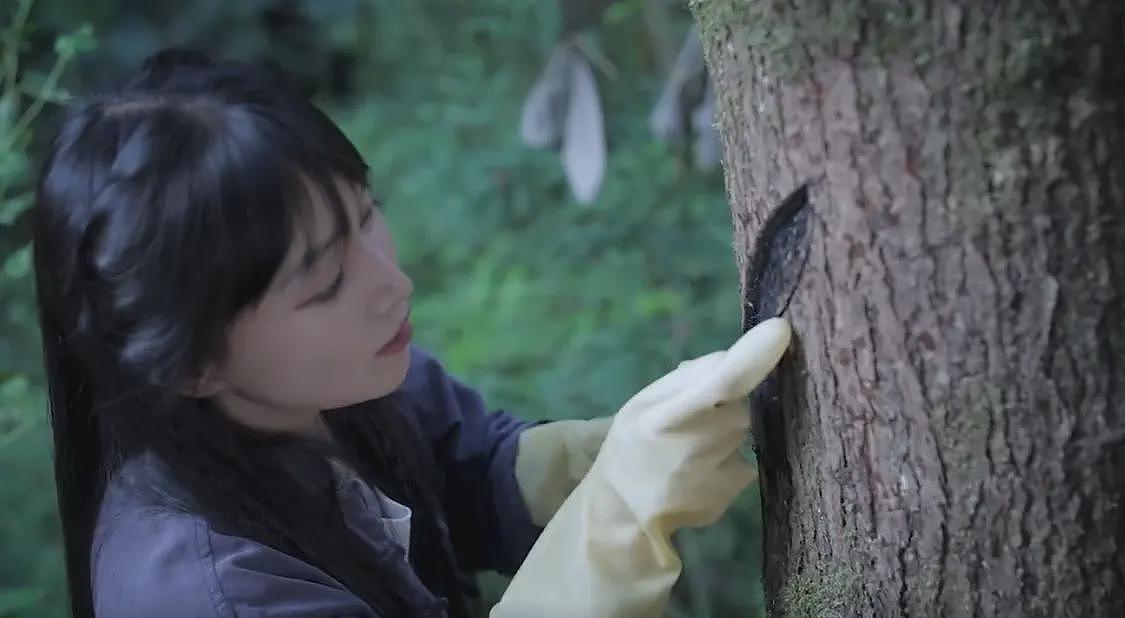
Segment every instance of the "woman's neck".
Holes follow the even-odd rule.
[[[329,438],[330,436],[320,410],[283,408],[234,393],[224,393],[216,396],[216,402],[227,416],[239,423],[256,430],[273,433],[285,433],[313,438]]]

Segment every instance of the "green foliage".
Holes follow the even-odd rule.
[[[37,63],[26,72],[47,104],[88,88],[131,68],[158,45],[220,41],[219,52],[276,60],[308,84],[369,160],[375,192],[384,200],[404,268],[415,280],[417,295],[414,311],[417,339],[493,403],[528,418],[583,418],[613,413],[633,392],[685,359],[728,344],[737,333],[739,306],[728,209],[719,177],[697,175],[684,154],[651,138],[646,120],[663,78],[654,65],[640,0],[617,2],[598,29],[582,33],[584,44],[598,49],[609,65],[597,62],[610,148],[606,180],[597,202],[582,207],[571,198],[555,152],[531,150],[519,142],[520,103],[555,42],[560,19],[547,5],[497,0],[476,2],[360,0],[328,0],[300,4],[284,29],[261,15],[282,4],[269,1],[187,3],[95,0],[78,5],[60,0],[41,0],[31,19],[43,36],[77,31],[76,37],[22,52]],[[0,344],[0,410],[35,421],[0,449],[5,481],[1,487],[0,615],[63,615],[63,582],[50,476],[26,250],[31,158],[41,148],[26,134],[0,165],[0,178],[9,179],[0,206],[0,311],[4,329]],[[675,596],[674,616],[761,615],[757,491],[750,491],[721,524],[680,537],[687,569]],[[97,51],[85,54],[72,72],[55,71],[49,57],[67,58],[89,46],[89,31],[75,28],[86,19],[99,31]],[[345,57],[349,78],[342,87],[328,69]],[[486,589],[495,597],[504,581],[487,577]]]
[[[40,382],[26,215],[31,204],[33,185],[31,153],[36,122],[47,104],[64,100],[68,95],[59,83],[74,57],[93,50],[93,29],[85,24],[55,38],[50,52],[39,56],[47,68],[24,66],[33,0],[23,0],[5,5],[0,20],[0,328],[0,469],[4,469],[4,481],[0,486],[0,504],[5,516],[0,521],[0,539],[4,539],[0,569],[0,615],[62,615],[65,606],[61,603],[64,581],[44,424],[42,387]]]
[[[859,606],[857,597],[860,593],[858,575],[849,568],[835,566],[825,569],[818,565],[793,577],[787,584],[781,595],[781,608],[785,615],[797,618],[827,618],[846,615],[848,608]]]

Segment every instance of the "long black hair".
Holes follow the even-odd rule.
[[[238,313],[260,300],[288,250],[308,209],[310,184],[326,194],[337,218],[346,216],[336,180],[366,185],[367,165],[341,131],[270,66],[215,60],[197,51],[174,49],[155,54],[123,86],[70,105],[43,167],[34,213],[34,259],[55,459],[55,472],[73,614],[84,618],[93,615],[90,575],[91,543],[99,505],[110,479],[126,460],[142,455],[155,457],[198,512],[212,524],[295,555],[326,571],[384,616],[409,616],[414,609],[378,556],[368,556],[347,525],[323,525],[335,504],[325,487],[296,481],[293,465],[327,468],[329,456],[343,457],[366,479],[388,483],[412,506],[417,533],[411,549],[440,564],[422,578],[432,590],[449,598],[451,616],[466,613],[455,557],[438,532],[441,506],[424,480],[403,462],[401,436],[384,425],[396,403],[393,395],[329,420],[337,443],[264,433],[233,422],[212,401],[184,395],[184,388],[207,362],[223,358],[227,327]]]

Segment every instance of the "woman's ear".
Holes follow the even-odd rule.
[[[186,382],[181,390],[182,394],[193,398],[204,399],[215,397],[226,390],[225,384],[221,378],[218,368],[213,365],[208,365],[197,375]]]

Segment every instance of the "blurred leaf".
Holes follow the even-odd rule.
[[[0,225],[10,225],[24,212],[31,206],[33,199],[33,194],[29,193],[24,193],[0,201]]]
[[[0,94],[0,125],[6,128],[15,123],[17,116],[17,99],[15,92],[4,92]],[[9,152],[4,154],[10,157],[18,155],[14,152]]]
[[[29,384],[25,376],[17,374],[9,374],[6,376],[0,373],[0,401],[5,400],[11,400],[16,398],[25,396],[28,392]]]
[[[79,54],[86,53],[92,51],[97,48],[97,43],[94,32],[94,28],[91,24],[85,23],[75,30],[56,39],[55,46],[55,53],[66,60],[74,57]]]
[[[647,0],[629,0],[627,1],[616,1],[609,5],[605,11],[602,18],[604,22],[611,24],[637,18],[643,9],[643,2]]]
[[[37,588],[12,588],[8,589],[0,589],[0,616],[6,616],[13,613],[33,608],[37,605],[44,595],[44,590]]]
[[[683,308],[683,304],[680,296],[672,290],[656,290],[642,294],[636,299],[635,306],[638,317],[647,318],[673,313]]]
[[[48,101],[56,103],[64,102],[71,98],[71,93],[58,85],[49,83],[47,74],[41,71],[28,71],[24,76],[19,87],[20,92],[26,96],[34,98],[42,98]]]
[[[3,266],[3,274],[12,279],[21,279],[25,277],[29,274],[31,266],[31,259],[30,244],[26,244],[9,255]]]

